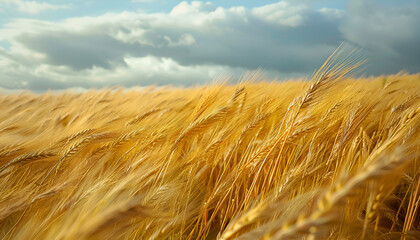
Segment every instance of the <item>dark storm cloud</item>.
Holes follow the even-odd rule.
[[[126,48],[128,47],[119,41],[104,34],[74,34],[66,32],[54,31],[56,32],[45,32],[38,34],[22,34],[16,38],[17,41],[30,50],[41,53],[46,55],[46,63],[53,65],[63,65],[68,66],[76,70],[80,70],[90,68],[96,66],[109,69],[115,65],[113,64],[124,64],[123,57]]]
[[[391,1],[387,1],[371,0],[367,1],[363,0],[353,0],[349,2],[346,16],[339,28],[346,40],[364,49],[369,57],[367,72],[371,74],[384,74],[395,73],[403,69],[413,72],[420,72],[420,27],[418,26],[420,21],[420,7],[418,2],[413,0]]]

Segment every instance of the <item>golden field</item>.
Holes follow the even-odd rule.
[[[217,83],[208,86],[184,88],[147,88],[141,91],[119,89],[93,90],[79,94],[69,92],[36,94],[26,93],[0,96],[0,239],[282,239],[419,239],[420,163],[420,75],[399,74],[384,77],[351,79],[347,74],[360,64],[350,61],[341,62],[333,57],[308,81],[263,82],[257,74],[245,76],[243,82],[236,84]]]

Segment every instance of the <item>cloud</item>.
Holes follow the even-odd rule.
[[[13,7],[17,9],[18,11],[31,14],[37,14],[43,11],[50,10],[54,10],[68,8],[68,5],[54,5],[44,2],[33,1],[13,0],[0,0],[0,10],[4,7]]]
[[[124,65],[123,53],[128,51],[128,47],[121,42],[105,34],[76,34],[68,32],[56,31],[36,35],[26,34],[19,35],[16,39],[19,43],[28,48],[45,55],[44,62],[50,65],[64,66],[68,66],[75,70],[81,70],[95,67],[93,66],[109,69],[118,65]]]
[[[413,71],[420,71],[418,48],[420,37],[414,25],[419,19],[418,8],[398,7],[395,11],[387,7],[379,9],[374,8],[378,3],[372,2],[372,6],[352,0],[348,9],[323,8],[316,9],[305,3],[298,1],[284,1],[255,8],[248,8],[240,6],[229,8],[219,7],[209,2],[181,2],[168,13],[154,13],[132,12],[110,13],[95,17],[75,17],[56,22],[28,19],[16,19],[4,25],[0,32],[0,41],[10,41],[10,49],[0,49],[0,72],[4,78],[0,80],[0,88],[29,88],[41,91],[50,88],[61,89],[69,87],[82,87],[86,88],[120,84],[128,86],[152,84],[163,84],[188,85],[207,82],[221,73],[232,73],[263,68],[272,76],[287,77],[306,76],[311,74],[342,41],[361,47],[367,52],[370,63],[366,69],[367,74],[374,74],[397,72],[403,68]],[[381,19],[385,15],[390,19]],[[400,36],[392,36],[395,32]],[[406,57],[411,60],[402,61]]]
[[[304,23],[304,15],[308,10],[308,6],[304,4],[300,4],[294,5],[288,2],[284,1],[279,2],[252,9],[252,13],[264,20],[273,24],[278,24],[292,27],[296,27]]]
[[[120,66],[109,69],[99,67],[95,67],[78,71],[74,71],[66,66],[57,66],[45,64],[39,65],[32,68],[27,68],[21,69],[18,65],[3,63],[0,60],[0,67],[6,69],[4,73],[6,77],[0,83],[0,88],[9,89],[30,89],[36,91],[44,91],[47,89],[84,88],[84,89],[118,85],[122,85],[127,87],[151,85],[164,85],[173,84],[187,86],[209,81],[217,77],[222,72],[242,72],[246,69],[230,69],[229,67],[201,65],[185,67],[181,65],[169,58],[160,58],[152,56],[144,57],[127,57],[123,60],[127,63],[126,67]],[[16,79],[21,79],[21,81],[16,81]]]
[[[13,28],[20,29],[30,25],[29,29],[17,34],[14,41],[33,51],[45,54],[48,64],[65,65],[78,70],[95,66],[110,68],[116,64],[124,64],[122,60],[124,56],[129,55],[139,57],[150,55],[171,58],[183,65],[212,64],[217,65],[227,65],[232,67],[255,68],[262,66],[270,70],[280,70],[284,72],[301,72],[311,70],[320,58],[324,57],[337,46],[341,39],[336,22],[329,20],[325,14],[317,11],[306,11],[305,16],[311,20],[300,20],[294,23],[288,15],[284,16],[285,21],[275,21],[260,12],[260,8],[250,10],[242,7],[227,9],[216,7],[209,3],[195,2],[190,3],[184,2],[178,5],[168,14],[146,14],[127,12],[119,14],[108,14],[95,18],[85,18],[69,19],[63,22],[55,24],[48,22],[41,23],[25,22],[16,23]],[[273,5],[274,8],[283,11],[289,5]],[[42,29],[33,33],[39,24]],[[28,35],[26,31],[33,31]]]
[[[420,21],[420,8],[418,4],[415,0],[402,0],[397,3],[377,0],[354,0],[349,2],[349,7],[347,12],[345,21],[340,25],[340,29],[346,40],[366,50],[374,62],[370,63],[372,73],[376,74],[397,72],[403,68],[409,71],[416,72],[420,72],[420,47],[418,43],[420,42],[420,28],[417,26]]]

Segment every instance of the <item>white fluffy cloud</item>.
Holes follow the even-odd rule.
[[[308,10],[308,6],[304,4],[292,4],[288,2],[284,1],[280,1],[280,2],[272,4],[267,5],[253,9],[251,12],[260,18],[265,20],[274,24],[278,24],[292,27],[296,27],[304,23],[304,18],[305,14]]]
[[[388,68],[382,64],[386,58],[389,64],[394,64],[392,71],[398,71],[405,68],[411,71],[420,71],[418,55],[411,54],[411,64],[402,65],[400,62],[406,48],[413,47],[418,49],[420,35],[414,30],[416,21],[420,20],[418,8],[411,6],[410,11],[402,6],[393,12],[388,8],[360,11],[369,7],[354,0],[348,9],[321,8],[315,9],[299,1],[283,1],[251,9],[243,7],[222,8],[208,2],[181,2],[168,13],[154,13],[132,12],[110,13],[95,17],[83,17],[71,18],[56,22],[27,19],[16,19],[4,25],[0,32],[0,41],[7,41],[12,45],[7,49],[0,48],[0,87],[10,89],[28,88],[41,91],[49,88],[60,89],[71,87],[81,87],[85,88],[118,85],[132,86],[136,85],[161,84],[189,85],[210,81],[219,74],[254,70],[261,67],[274,76],[287,77],[308,75],[319,66],[326,57],[343,41],[364,48],[370,55],[371,68],[367,68],[367,73],[387,73]],[[402,36],[391,36],[396,31]],[[384,13],[389,18],[383,19]]]

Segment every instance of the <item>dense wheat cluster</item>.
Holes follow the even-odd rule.
[[[23,94],[0,96],[0,239],[266,239],[419,239],[420,154],[420,75],[401,74],[371,79],[349,79],[345,75],[359,64],[349,60],[339,61],[333,57],[308,81],[270,82],[254,81],[257,75],[246,76],[244,82],[235,85],[223,84],[190,88],[149,88],[141,91],[120,89],[92,90],[82,94],[68,93]]]

